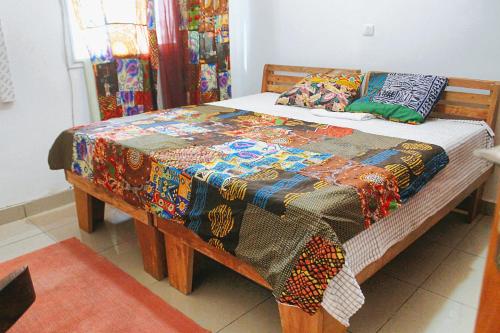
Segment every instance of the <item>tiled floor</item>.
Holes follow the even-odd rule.
[[[366,299],[366,305],[352,318],[349,332],[472,332],[477,311],[491,218],[484,217],[469,225],[461,215],[450,214],[423,237],[362,286]],[[195,278],[194,291],[191,296],[184,296],[171,287],[166,280],[157,282],[143,271],[141,257],[132,221],[116,210],[106,209],[107,222],[91,235],[78,230],[74,206],[69,205],[59,209],[26,219],[0,226],[0,262],[30,252],[71,237],[76,237],[132,276],[166,301],[203,326],[215,332],[231,333],[242,332],[280,332],[279,318],[276,304],[269,292],[231,271],[213,262],[205,262]]]

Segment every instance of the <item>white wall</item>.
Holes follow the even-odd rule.
[[[87,120],[85,89],[82,70],[67,71],[65,61],[63,27],[58,0],[0,0],[0,13],[8,51],[16,97],[15,103],[4,104],[0,103],[0,208],[33,200],[69,188],[61,171],[50,171],[47,162],[48,151],[57,135],[64,129],[72,126],[72,103],[74,103],[77,121],[82,122]],[[74,78],[75,99],[71,99],[71,88],[69,74]]]
[[[242,77],[238,77],[234,82],[236,95],[259,92],[262,66],[267,63],[314,66],[355,68],[366,70],[383,70],[404,72],[425,73],[484,79],[500,80],[500,0],[421,0],[415,1],[387,0],[357,0],[353,1],[329,0],[253,0],[250,5],[251,19],[248,24],[252,27],[248,42],[251,47],[246,54],[251,64]],[[499,178],[497,174],[489,183],[484,199],[495,201],[495,190]],[[375,37],[362,36],[363,24],[375,24]],[[499,125],[496,133],[500,133]]]

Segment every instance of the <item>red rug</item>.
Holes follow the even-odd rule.
[[[9,332],[13,333],[20,332],[86,332],[145,332],[149,333],[164,332],[209,332],[170,306],[131,277],[75,239],[65,241],[0,264],[0,276],[4,276],[23,265],[29,266],[37,296],[35,303]]]

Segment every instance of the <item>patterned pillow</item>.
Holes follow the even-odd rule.
[[[314,74],[307,77],[288,91],[280,95],[276,104],[295,106],[333,111],[343,112],[346,106],[354,100],[358,94],[363,78],[363,74]]]
[[[346,107],[346,111],[351,112],[368,112],[392,121],[403,122],[413,124],[423,123],[439,99],[447,84],[447,78],[438,76],[414,74],[386,73],[377,73],[371,75],[369,80],[367,94]]]

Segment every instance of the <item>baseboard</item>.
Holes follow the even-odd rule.
[[[0,225],[22,219],[53,209],[72,203],[74,201],[73,190],[69,189],[64,191],[25,203],[0,209]]]

